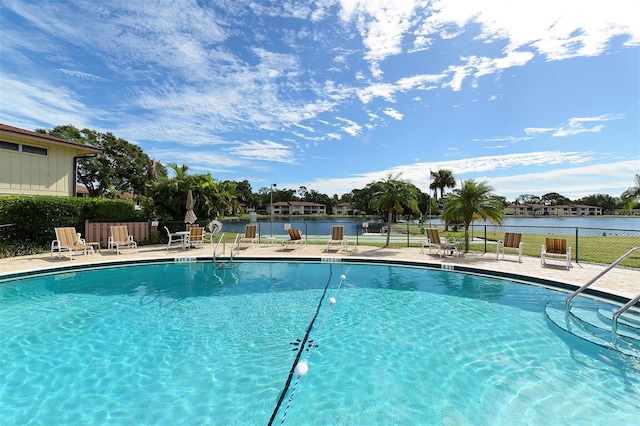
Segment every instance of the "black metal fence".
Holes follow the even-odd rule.
[[[497,241],[503,239],[506,232],[522,233],[523,251],[524,256],[540,257],[541,249],[547,237],[564,238],[571,249],[572,261],[602,264],[611,264],[633,247],[640,247],[640,229],[620,229],[560,226],[481,225],[472,225],[469,230],[470,252],[495,253]],[[345,237],[356,244],[382,247],[386,242],[386,224],[379,221],[356,220],[352,218],[343,218],[315,220],[291,218],[293,220],[256,221],[261,242],[265,241],[266,237],[287,238],[286,228],[300,229],[310,243],[324,244],[331,234],[332,226],[341,225],[345,227]],[[430,225],[405,222],[392,224],[390,242],[394,247],[421,247],[426,237],[423,230]],[[451,225],[445,232],[445,226],[437,225],[442,238],[464,249],[464,228],[460,225]],[[232,241],[238,233],[244,233],[245,227],[249,222],[225,220],[222,231],[225,235],[225,241]],[[183,229],[185,224],[180,222],[159,223],[158,231],[162,240],[166,241],[164,225],[172,232]],[[640,253],[634,253],[620,265],[640,269]],[[206,226],[208,221],[199,221],[200,226]]]

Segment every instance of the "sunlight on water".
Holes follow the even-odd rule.
[[[308,330],[327,284],[329,291],[319,311],[320,319],[327,311],[329,295],[337,298],[309,358],[309,373],[302,377],[287,413],[287,422],[297,425],[478,424],[613,424],[632,424],[640,415],[640,361],[554,332],[543,312],[548,300],[562,300],[566,295],[532,286],[444,271],[343,263],[237,263],[225,270],[213,270],[211,264],[195,262],[80,271],[71,274],[46,276],[0,284],[0,373],[0,400],[1,424],[267,424],[307,331],[314,337],[321,320]],[[338,292],[333,294],[343,273],[347,278]]]

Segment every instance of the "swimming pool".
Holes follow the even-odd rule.
[[[377,264],[294,262],[238,262],[220,269],[209,262],[162,262],[142,265],[76,270],[0,283],[0,410],[3,424],[267,424],[271,420],[297,425],[478,424],[631,424],[640,417],[640,366],[638,360],[559,332],[545,319],[544,308],[548,302],[563,301],[567,294],[499,279],[445,271]],[[286,383],[294,366],[308,355],[309,373]],[[585,299],[579,303],[607,305],[603,302]]]

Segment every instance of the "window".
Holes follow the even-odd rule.
[[[0,141],[0,149],[39,155],[46,156],[48,155],[48,150],[45,148],[38,147],[27,145],[23,145],[15,143],[10,142]]]
[[[19,151],[19,145],[15,143],[0,141],[0,149],[2,149],[14,151]]]
[[[48,153],[47,149],[43,148],[26,145],[22,145],[22,152],[40,155],[46,156]]]

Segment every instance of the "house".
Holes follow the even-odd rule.
[[[338,203],[332,210],[333,214],[338,215],[353,215],[358,213],[355,209],[355,204],[350,202],[341,202],[343,203]]]
[[[602,215],[602,208],[600,207],[585,205],[570,205],[566,206],[557,206],[558,212],[558,216],[598,216]]]
[[[284,202],[279,202],[273,203],[272,207],[274,215],[326,215],[326,205],[312,202],[296,201],[286,201]]]
[[[78,157],[95,156],[103,151],[100,149],[40,133],[22,129],[0,123],[0,195],[35,195],[76,196],[76,165]]]
[[[534,216],[539,217],[576,216],[598,216],[602,215],[602,208],[600,207],[584,205],[557,205],[559,206],[536,204],[512,204],[504,208],[504,214],[510,216],[515,216],[530,217]]]

